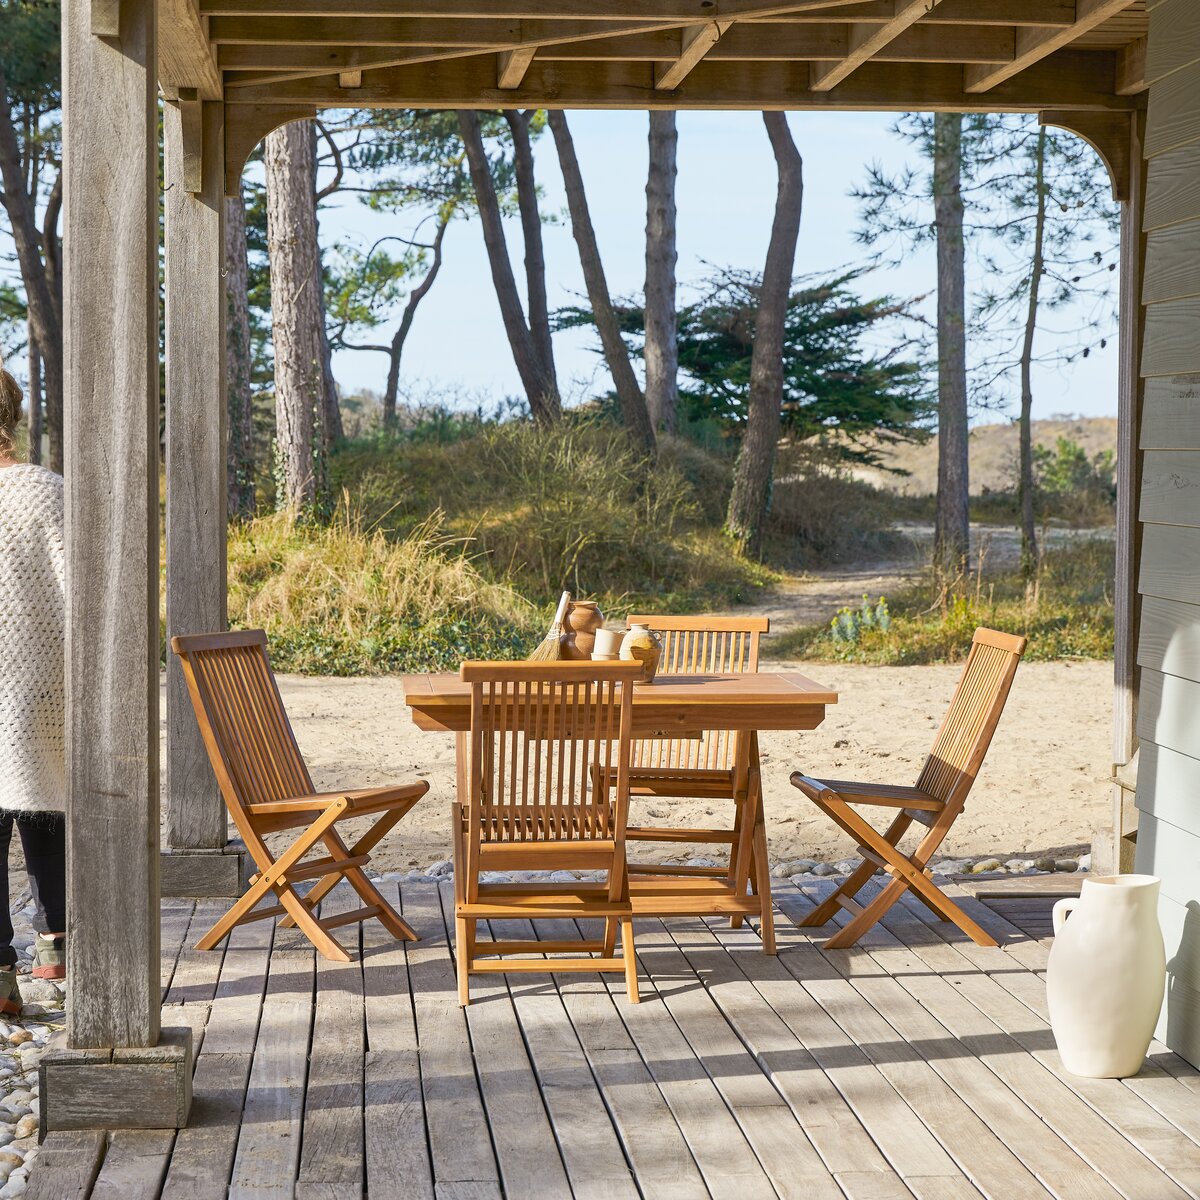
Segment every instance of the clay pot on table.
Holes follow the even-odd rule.
[[[643,665],[643,673],[636,683],[651,683],[657,671],[662,653],[662,641],[646,624],[635,624],[630,627],[621,644],[620,659],[627,661],[640,661]]]
[[[562,658],[569,660],[587,660],[591,658],[597,630],[603,627],[604,617],[596,601],[574,601],[569,605],[564,619],[562,649]]]

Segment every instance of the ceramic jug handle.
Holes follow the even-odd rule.
[[[1052,918],[1053,932],[1057,936],[1070,912],[1079,904],[1080,897],[1067,897],[1057,901],[1054,905],[1052,911]]]

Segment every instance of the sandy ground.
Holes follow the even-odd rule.
[[[1111,665],[1103,662],[1023,663],[986,763],[964,813],[943,847],[947,855],[1008,857],[1083,850],[1090,844],[1093,828],[1104,822],[1109,801]],[[769,841],[772,861],[806,857],[832,861],[849,856],[854,847],[791,787],[787,777],[797,767],[811,774],[882,782],[913,783],[960,673],[958,666],[898,667],[847,666],[770,664],[798,669],[839,692],[841,700],[815,732],[764,733],[761,737]],[[375,865],[381,869],[423,867],[450,856],[448,808],[453,794],[453,738],[417,730],[411,722],[399,679],[386,677],[347,679],[280,676],[281,691],[318,788],[369,785],[420,777],[430,781],[430,793],[376,852]],[[636,822],[708,825],[729,817],[710,802],[635,801]]]

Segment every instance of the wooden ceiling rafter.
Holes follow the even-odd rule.
[[[671,90],[676,89],[690,71],[715,47],[734,22],[714,21],[701,26],[689,26],[682,31],[679,55],[675,60],[656,69],[655,87],[660,90]]]
[[[856,70],[936,7],[940,0],[896,0],[894,15],[891,21],[877,27],[851,26],[849,51],[845,57],[827,67],[818,68],[810,72],[810,87],[817,91],[829,91],[845,80]]]
[[[218,44],[234,41],[260,44],[272,39],[279,44],[319,42],[340,45],[390,45],[411,35],[405,31],[409,21],[431,20],[426,16],[407,17],[402,17],[341,18],[307,17],[297,25],[291,21],[286,27],[265,17],[210,17],[209,38]],[[548,25],[526,23],[548,19],[529,17],[508,21],[509,38],[499,43],[484,42],[459,49],[376,56],[371,64],[355,63],[367,70],[453,59],[476,54],[503,55],[557,43],[577,41],[596,36],[616,36],[656,28],[688,28],[697,23],[701,27],[712,22],[674,19],[648,27],[643,17],[637,25],[602,23],[597,19],[577,21],[559,23],[551,19]],[[850,0],[721,0],[723,11],[729,8],[746,17],[767,17],[822,10],[834,11],[847,6]],[[257,84],[332,74],[338,67],[287,72],[256,78],[249,82]],[[679,5],[680,0],[654,0],[650,7],[672,3]],[[495,16],[463,18],[468,21],[497,20]],[[227,86],[244,87],[248,81],[233,79]],[[716,7],[716,0],[699,0],[701,6]],[[684,0],[693,6],[697,0]]]
[[[508,90],[519,87],[537,52],[537,47],[524,47],[500,52],[498,56],[497,85],[502,89]]]
[[[1031,65],[1044,59],[1132,5],[1133,0],[1077,0],[1075,22],[1066,29],[1041,31],[1015,30],[1015,54],[1009,62],[993,66],[972,66],[965,69],[965,90],[972,93],[982,93],[1012,78]]]

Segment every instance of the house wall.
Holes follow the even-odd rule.
[[[1142,524],[1138,587],[1141,597],[1137,660],[1140,670],[1136,726],[1141,745],[1137,782],[1137,870],[1162,877],[1160,915],[1168,956],[1168,988],[1158,1037],[1200,1066],[1200,5],[1194,0],[1150,0],[1147,70],[1149,97],[1145,131],[1146,184],[1143,226],[1146,237],[1143,288],[1144,320],[1141,371],[1144,382],[1140,428],[1141,479],[1139,517]]]

